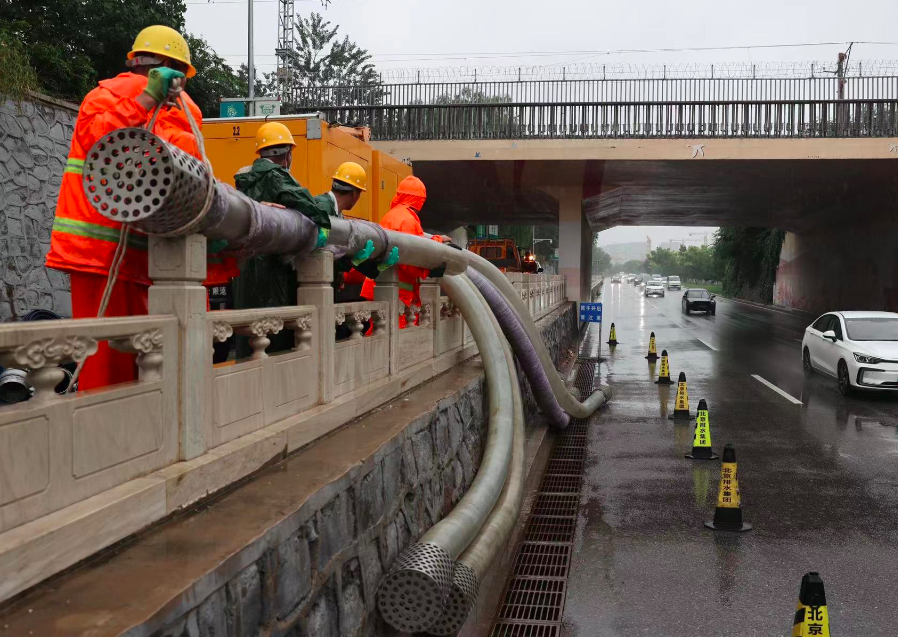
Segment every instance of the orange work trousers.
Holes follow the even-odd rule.
[[[99,342],[97,352],[86,359],[79,377],[78,384],[79,390],[87,390],[129,381],[137,380],[138,374],[136,363],[136,355],[119,352],[110,348],[107,342]],[[108,277],[95,274],[76,272],[71,272],[70,275],[73,318],[96,318],[106,283]],[[140,284],[117,280],[104,316],[112,317],[148,315],[148,287]]]

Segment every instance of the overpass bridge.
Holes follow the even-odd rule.
[[[430,198],[421,218],[426,226],[443,230],[476,223],[560,224],[560,272],[581,285],[568,285],[572,298],[587,298],[590,234],[619,225],[667,225],[773,227],[788,231],[777,288],[777,303],[813,311],[835,307],[898,308],[898,288],[892,254],[869,248],[878,237],[895,235],[889,212],[898,188],[898,134],[898,73],[892,64],[860,62],[848,70],[822,65],[658,70],[635,76],[609,73],[588,78],[517,79],[460,81],[420,81],[416,78],[362,87],[341,86],[311,87],[296,97],[303,107],[322,111],[331,120],[367,126],[378,149],[415,164],[415,171],[427,184]],[[869,282],[861,287],[833,285],[845,268]]]

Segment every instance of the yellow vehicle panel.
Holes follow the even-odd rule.
[[[374,176],[373,190],[374,200],[373,209],[376,216],[374,220],[379,222],[389,210],[392,200],[395,195],[399,182],[407,176],[412,174],[412,167],[383,152],[375,150],[373,154]]]

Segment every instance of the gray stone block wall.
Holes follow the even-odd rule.
[[[50,247],[50,235],[60,186],[78,110],[65,103],[35,96],[18,103],[0,98],[0,284],[0,321],[14,321],[33,309],[49,309],[67,317],[71,316],[71,302],[68,275],[44,267],[44,258]]]
[[[436,410],[411,423],[400,437],[384,444],[384,454],[345,484],[333,483],[321,491],[335,491],[277,545],[262,548],[260,558],[232,576],[230,580],[164,629],[153,633],[153,637],[254,637],[258,635],[293,637],[364,637],[397,634],[378,617],[375,605],[377,584],[400,552],[450,511],[467,490],[477,471],[485,442],[487,402],[486,383],[482,377],[439,403]],[[542,334],[555,360],[576,343],[578,328],[575,306],[570,305],[544,322]],[[528,417],[533,417],[536,408],[525,379],[521,381],[528,398]]]

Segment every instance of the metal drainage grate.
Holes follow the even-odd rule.
[[[580,498],[589,424],[588,420],[574,419],[557,438],[513,564],[513,569],[489,637],[560,637],[565,595]],[[575,384],[582,396],[588,396],[593,390],[598,365],[597,354],[599,335],[591,324],[582,339]]]
[[[575,529],[576,517],[572,516],[566,517],[553,517],[533,516],[529,521],[528,527],[525,532],[525,541],[530,542],[572,542]]]
[[[522,620],[560,622],[566,584],[565,579],[549,580],[514,578],[510,583],[499,611],[499,620]]]
[[[556,623],[551,624],[515,623],[500,622],[494,624],[490,637],[560,637],[560,624]]]

